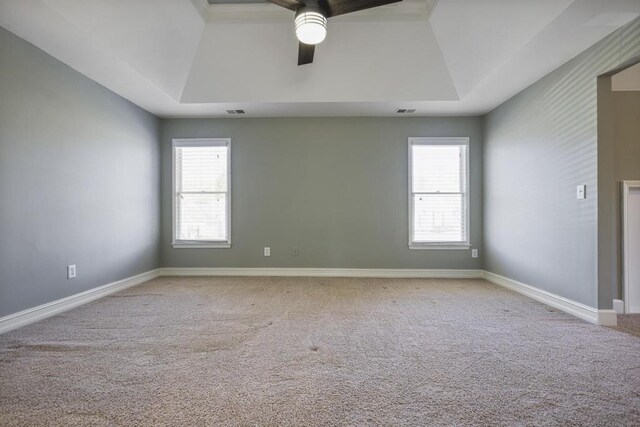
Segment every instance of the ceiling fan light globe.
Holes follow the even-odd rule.
[[[296,35],[299,41],[305,44],[313,45],[321,43],[325,39],[327,32],[327,20],[321,13],[314,11],[304,11],[295,16],[295,27]]]

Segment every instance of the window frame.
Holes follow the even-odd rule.
[[[189,138],[187,139],[173,139],[172,142],[172,238],[172,247],[177,249],[184,248],[206,249],[221,248],[231,248],[231,215],[232,193],[231,170],[231,138]],[[227,187],[226,198],[227,202],[226,211],[226,233],[227,239],[223,241],[193,240],[176,240],[177,210],[177,202],[176,173],[176,149],[181,147],[227,147]]]
[[[408,238],[408,245],[410,249],[425,250],[467,250],[471,248],[470,208],[470,178],[471,174],[470,165],[470,146],[468,137],[410,137],[408,140],[408,226],[409,233]],[[462,242],[416,242],[413,240],[414,234],[414,219],[413,164],[413,145],[424,145],[428,146],[441,145],[445,145],[462,146],[466,147],[465,154],[466,182],[464,195],[465,207],[465,220],[466,240]]]

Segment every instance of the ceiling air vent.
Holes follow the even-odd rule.
[[[233,110],[233,109],[231,110],[226,110],[227,114],[233,115],[240,114],[244,114],[246,113],[245,110],[241,109],[237,109]]]
[[[396,112],[398,114],[411,114],[416,112],[416,109],[397,109]]]

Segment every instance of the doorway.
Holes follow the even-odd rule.
[[[624,181],[622,186],[623,214],[623,274],[625,297],[625,313],[640,313],[640,181]]]

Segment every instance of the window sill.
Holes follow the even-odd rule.
[[[231,244],[229,243],[173,243],[172,246],[175,249],[211,249],[220,248],[222,249],[231,248]]]
[[[421,244],[417,244],[411,243],[413,244],[409,244],[409,249],[416,250],[469,250],[471,247],[471,245],[466,243],[458,244],[427,244],[429,243]]]

